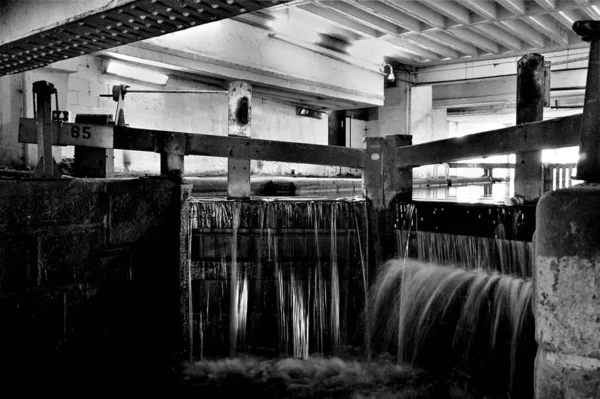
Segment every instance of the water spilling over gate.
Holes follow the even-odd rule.
[[[362,200],[348,199],[336,200],[260,199],[247,201],[193,198],[190,203],[192,239],[191,254],[192,269],[193,345],[194,358],[219,357],[241,353],[276,356],[280,354],[304,358],[313,353],[330,354],[337,353],[342,349],[362,347],[364,343],[363,311],[365,304],[367,269],[366,203]]]

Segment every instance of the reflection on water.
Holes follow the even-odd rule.
[[[478,201],[503,202],[508,198],[514,196],[514,185],[510,182],[498,182],[494,183],[487,183],[474,185],[456,186],[447,186],[429,187],[413,188],[413,199],[433,199],[454,200],[463,202]]]

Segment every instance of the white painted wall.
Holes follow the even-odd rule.
[[[125,104],[126,123],[133,127],[192,133],[227,135],[227,94],[149,94],[131,93],[126,95]],[[215,89],[183,78],[170,77],[167,86],[159,86],[102,74],[102,59],[92,56],[83,56],[78,59],[77,72],[69,74],[41,69],[27,73],[28,88],[34,80],[47,80],[55,84],[59,91],[60,107],[68,110],[73,121],[76,114],[115,114],[116,104],[111,98],[102,98],[97,95],[110,93],[113,85],[128,84],[133,89]],[[327,145],[328,133],[327,119],[316,119],[296,115],[295,107],[254,96],[252,103],[252,137],[256,138]],[[128,158],[123,151],[115,150],[115,171],[158,174],[160,170],[160,155],[152,153],[128,151]],[[327,176],[338,173],[338,168],[310,165],[252,161],[253,174],[282,175],[290,174],[293,168],[295,175]],[[186,156],[185,167],[187,175],[213,175],[226,174],[227,164],[225,158]],[[73,157],[73,147],[63,147],[62,157]],[[32,162],[36,160],[35,145],[31,145]]]

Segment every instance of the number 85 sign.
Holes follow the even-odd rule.
[[[59,136],[59,142],[64,145],[84,146],[102,148],[113,148],[113,136],[114,132],[112,126],[98,125],[89,125],[78,123],[63,123],[60,130]]]

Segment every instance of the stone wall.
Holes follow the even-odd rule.
[[[57,181],[15,180],[0,181],[0,366],[4,381],[43,381],[47,384],[82,383],[98,377],[115,384],[117,380],[135,381],[143,367],[143,374],[160,376],[167,371],[181,349],[181,334],[185,325],[179,320],[180,298],[179,270],[180,214],[184,187],[165,179],[144,179],[122,180],[61,180]]]

